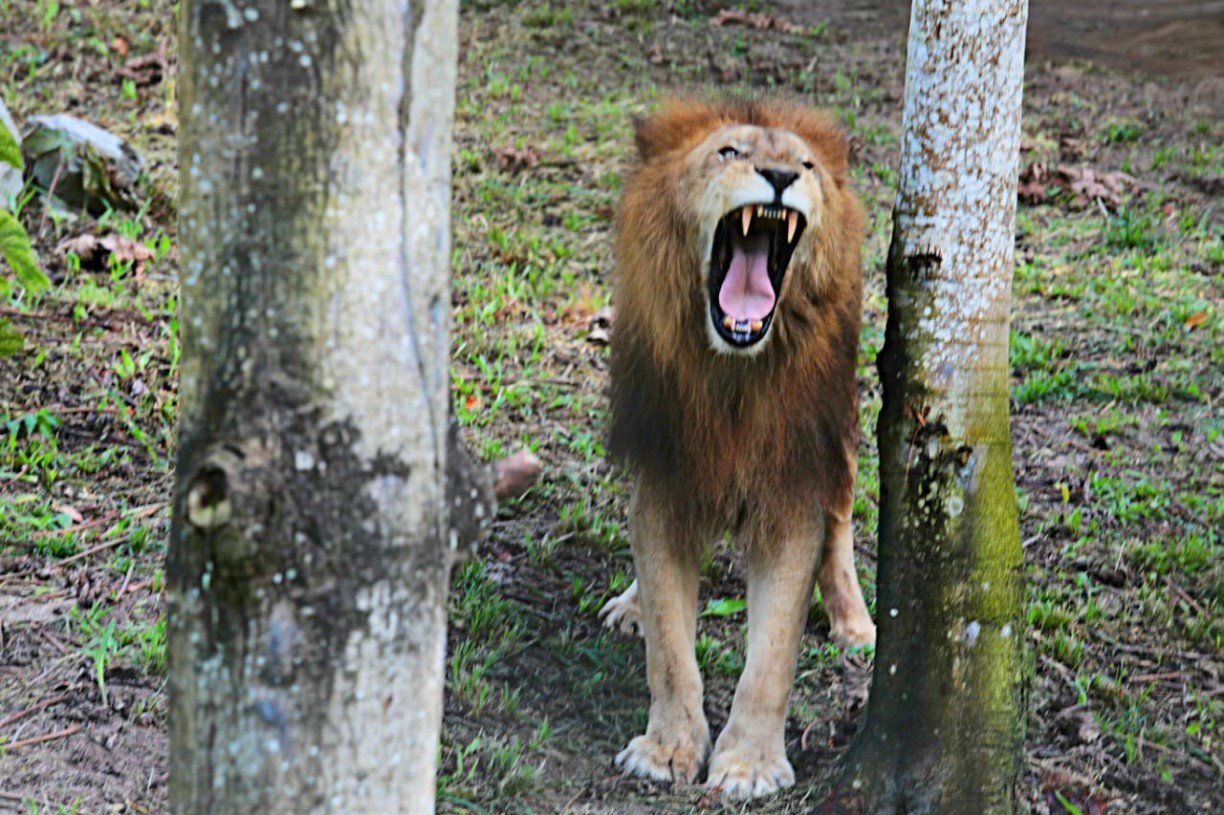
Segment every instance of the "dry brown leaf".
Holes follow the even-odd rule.
[[[493,149],[494,153],[498,158],[501,169],[515,172],[535,167],[540,162],[540,156],[530,145],[520,149],[512,146],[507,146]]]
[[[82,267],[89,269],[101,269],[105,267],[112,256],[119,263],[132,263],[138,273],[144,262],[152,259],[156,256],[154,251],[143,244],[117,233],[111,233],[99,239],[96,235],[85,234],[63,240],[56,246],[56,254],[65,259],[70,252],[76,255]]]
[[[800,34],[806,30],[803,26],[763,13],[752,13],[737,9],[723,9],[710,20],[713,26],[724,26],[730,24],[740,24],[760,30],[777,30],[785,33]]]
[[[133,58],[116,71],[116,75],[122,78],[130,80],[138,86],[147,86],[160,83],[168,70],[168,64],[166,54],[166,44],[163,40],[156,53]]]
[[[112,256],[119,262],[132,262],[138,265],[143,262],[152,259],[156,256],[154,251],[143,244],[117,233],[112,233],[100,239],[99,243]]]
[[[84,234],[75,237],[62,240],[56,247],[56,254],[65,259],[69,252],[76,255],[83,266],[89,267],[94,265],[100,246],[99,240],[96,235]]]
[[[1033,162],[1022,169],[1019,175],[1017,193],[1023,204],[1039,204],[1045,201],[1052,186],[1066,190],[1078,205],[1082,206],[1097,200],[1111,211],[1120,205],[1123,194],[1136,190],[1137,182],[1133,177],[1119,171],[1103,172],[1089,168],[1060,165],[1052,171],[1042,162]]]
[[[1086,204],[1097,199],[1109,209],[1116,209],[1120,204],[1122,194],[1135,189],[1136,181],[1133,177],[1119,171],[1102,172],[1087,168],[1079,168],[1061,164],[1055,171],[1061,182],[1071,193],[1078,204]]]
[[[1059,156],[1065,160],[1074,160],[1082,158],[1088,154],[1090,147],[1089,143],[1083,139],[1078,139],[1064,136],[1059,139]]]
[[[1208,312],[1204,310],[1196,313],[1186,318],[1184,324],[1187,329],[1192,329],[1200,325],[1206,321],[1208,314]]]
[[[82,513],[70,505],[54,503],[52,505],[53,511],[66,515],[72,520],[72,522],[78,524],[84,522],[84,517]]]
[[[1045,201],[1046,194],[1046,183],[1048,179],[1048,170],[1043,162],[1035,162],[1021,169],[1017,193],[1020,201],[1026,204],[1039,204]]]

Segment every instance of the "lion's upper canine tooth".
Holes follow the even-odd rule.
[[[723,324],[725,328],[729,330],[733,329],[734,321],[732,317],[728,315],[724,317]]]
[[[763,326],[763,321],[753,320],[750,324],[751,331],[755,333],[760,331]]]
[[[789,243],[793,242],[797,227],[798,215],[796,211],[790,211],[788,214],[787,242]]]
[[[746,206],[741,209],[742,217],[742,227],[743,235],[747,236],[753,216],[751,208]]]

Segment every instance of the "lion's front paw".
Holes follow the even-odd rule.
[[[641,611],[638,595],[638,585],[636,579],[625,592],[607,602],[599,613],[605,627],[614,630],[618,629],[623,633],[631,636],[637,633],[641,633],[640,617]]]
[[[717,751],[711,760],[707,786],[721,789],[725,796],[735,799],[745,799],[767,795],[795,784],[794,771],[783,750],[763,750],[750,743]]]
[[[615,761],[616,766],[626,773],[658,781],[669,781],[689,784],[701,770],[709,750],[708,735],[704,740],[691,737],[675,739],[663,738],[649,733],[631,740],[626,748],[617,755]]]
[[[837,622],[833,626],[830,633],[831,640],[840,647],[847,648],[869,645],[875,646],[876,640],[876,627],[869,617],[864,614],[861,619],[851,619]]]

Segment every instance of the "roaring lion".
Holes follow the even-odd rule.
[[[766,794],[795,783],[784,745],[785,717],[814,580],[819,583],[836,642],[846,645],[873,643],[876,636],[853,565],[851,514],[858,425],[855,375],[861,308],[860,251],[865,216],[847,181],[848,148],[844,137],[826,117],[790,103],[733,98],[711,102],[672,102],[636,127],[639,163],[624,189],[617,222],[616,324],[612,344],[610,454],[636,474],[629,521],[636,580],[624,594],[610,601],[602,612],[609,626],[638,627],[645,638],[650,705],[648,728],[615,758],[624,771],[659,780],[692,782],[709,760],[707,783],[738,799]],[[746,662],[726,725],[712,750],[695,650],[699,560],[703,548],[727,532],[745,551],[749,627]]]

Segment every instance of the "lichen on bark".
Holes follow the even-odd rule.
[[[453,514],[446,490],[457,472],[448,455],[449,156],[455,65],[456,4],[366,0],[340,4],[305,4],[263,0],[193,0],[181,8],[182,412],[168,581],[170,606],[171,808],[182,813],[432,812],[437,734],[440,726],[447,578],[455,550],[475,530]]]

